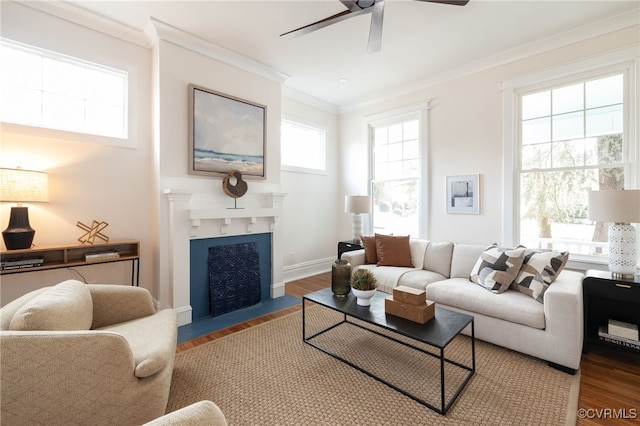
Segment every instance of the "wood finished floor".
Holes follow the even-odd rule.
[[[623,425],[640,424],[640,355],[600,348],[595,348],[582,357],[580,393],[578,407],[580,413],[586,413],[588,417],[582,418],[578,415],[577,426],[610,425]],[[183,351],[228,335],[301,310],[299,304],[209,334],[178,345],[177,352]],[[304,295],[330,286],[330,273],[326,273],[285,284],[286,294],[300,298]]]

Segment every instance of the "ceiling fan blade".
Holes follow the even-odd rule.
[[[414,0],[416,1],[429,2],[445,4],[449,5],[464,6],[470,1],[468,0]]]
[[[384,0],[377,0],[374,5],[372,13],[369,36],[368,45],[368,49],[367,47],[369,53],[377,52],[381,50],[382,34],[383,23],[384,7]]]
[[[356,16],[372,12],[368,9],[364,9],[354,12],[347,10],[344,11],[308,25],[299,28],[280,35],[280,37],[287,38],[294,38],[320,29],[355,16]]]

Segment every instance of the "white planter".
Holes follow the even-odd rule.
[[[376,292],[375,288],[374,290],[358,290],[354,288],[351,289],[354,295],[357,299],[357,304],[361,306],[370,306],[371,302],[371,297],[372,299]]]

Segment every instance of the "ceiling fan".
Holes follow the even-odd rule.
[[[368,43],[368,52],[376,52],[381,49],[383,16],[384,10],[384,0],[338,0],[348,9],[339,13],[302,27],[280,35],[282,38],[294,38],[320,29],[355,16],[372,13]],[[470,0],[415,0],[418,1],[438,3],[452,5],[463,6],[467,4]]]

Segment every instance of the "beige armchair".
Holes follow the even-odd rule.
[[[139,425],[162,416],[166,408],[173,369],[177,337],[177,313],[170,308],[156,312],[150,293],[143,288],[114,285],[87,285],[75,280],[69,280],[54,286],[32,292],[8,304],[0,310],[0,423],[7,425],[26,424]]]
[[[226,426],[227,422],[225,416],[217,405],[210,401],[203,400],[165,415],[144,425],[145,426],[170,426],[174,425],[185,426]]]

